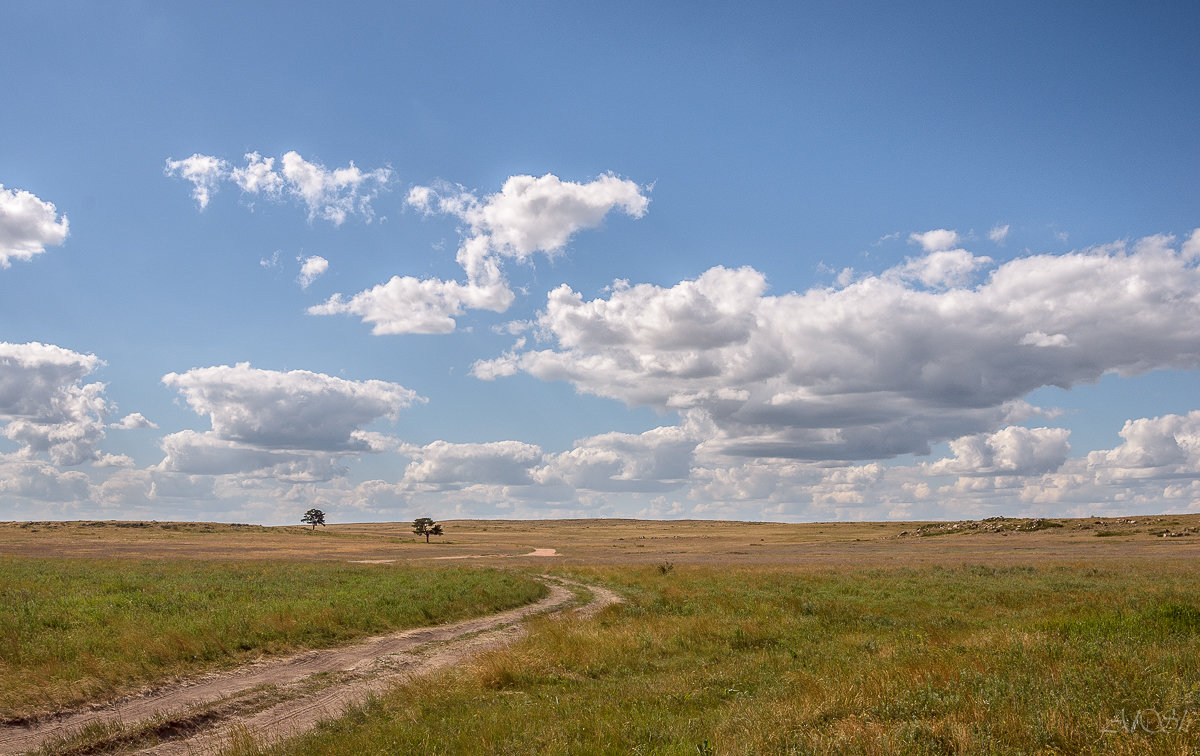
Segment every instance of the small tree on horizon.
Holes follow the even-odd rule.
[[[305,524],[311,524],[314,531],[317,525],[325,526],[325,515],[323,511],[314,508],[307,511],[302,518],[301,522]]]
[[[442,536],[443,532],[442,526],[429,517],[421,517],[413,521],[413,532],[418,535],[424,535],[428,544],[431,535]]]

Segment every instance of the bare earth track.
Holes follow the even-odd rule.
[[[567,586],[587,591],[592,598],[576,612],[588,616],[622,599],[612,591],[559,578],[542,577],[551,592],[541,601],[505,612],[440,626],[413,629],[367,640],[349,647],[304,653],[156,690],[150,693],[117,701],[96,709],[76,712],[27,725],[0,726],[0,754],[22,753],[59,742],[88,728],[114,727],[109,744],[117,748],[124,742],[136,747],[138,733],[158,743],[138,752],[152,754],[212,754],[227,746],[233,733],[248,730],[257,738],[275,740],[298,735],[321,720],[334,717],[397,682],[457,664],[474,654],[508,644],[525,632],[520,620],[535,614],[562,611],[575,604],[575,595]]]

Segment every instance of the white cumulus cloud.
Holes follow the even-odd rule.
[[[163,377],[163,383],[179,390],[192,411],[209,417],[216,438],[272,449],[335,451],[360,451],[368,449],[367,444],[353,435],[356,430],[381,418],[395,418],[399,411],[422,399],[413,391],[397,384],[376,380],[352,381],[303,370],[283,372],[252,368],[247,362],[235,365],[192,369],[182,374],[170,373]]]
[[[159,472],[215,476],[241,476],[272,479],[289,482],[324,481],[345,474],[346,468],[339,462],[339,455],[321,451],[267,447],[230,440],[214,432],[199,432],[186,430],[166,435],[161,442],[165,457],[154,469]]]
[[[949,442],[954,458],[941,460],[929,466],[931,474],[978,475],[1008,474],[1013,475],[1030,475],[1056,471],[1065,461],[1070,449],[1069,440],[1070,430],[1058,428],[1028,428],[1017,426],[1010,426],[989,434],[978,434],[957,439]]]
[[[379,451],[385,448],[377,433],[365,431],[363,427],[383,418],[394,419],[400,410],[424,399],[404,386],[377,380],[352,381],[298,369],[286,372],[257,369],[244,362],[236,365],[199,368],[163,376],[163,383],[179,390],[189,407],[199,414],[208,416],[213,430],[201,432],[187,430],[169,434],[160,441],[165,457],[154,469],[158,472],[200,476],[222,476],[225,488],[254,480],[291,484],[322,482],[346,474],[348,456]]]
[[[298,281],[301,287],[305,289],[328,270],[329,264],[325,258],[314,255],[301,260],[301,269],[298,277]]]
[[[12,260],[28,261],[35,255],[43,253],[46,246],[61,245],[68,235],[69,224],[66,216],[58,217],[55,205],[41,200],[33,194],[25,190],[7,189],[0,183],[0,268],[9,268]]]
[[[166,159],[164,172],[168,177],[177,176],[192,183],[193,187],[192,195],[201,209],[206,208],[212,197],[217,191],[222,180],[228,176],[228,163],[221,159],[196,153],[190,157],[180,160]]]
[[[576,442],[572,450],[548,456],[547,463],[537,474],[542,483],[562,482],[577,489],[604,492],[655,492],[678,488],[686,483],[690,475],[692,456],[698,441],[687,428],[664,426],[640,434],[608,433],[586,438]]]
[[[45,453],[55,465],[75,465],[99,459],[98,443],[105,437],[105,418],[112,408],[104,395],[103,383],[83,383],[84,378],[103,363],[94,355],[84,355],[58,346],[34,342],[22,344],[0,342],[0,425],[4,436],[18,444],[23,457],[30,458]]]
[[[961,238],[956,231],[945,229],[936,229],[920,233],[910,233],[910,241],[917,243],[927,252],[936,252],[948,250],[961,245]]]
[[[118,422],[111,423],[109,427],[115,429],[127,430],[142,429],[156,429],[158,426],[144,417],[141,413],[131,413],[123,418]]]
[[[510,177],[499,192],[482,198],[460,188],[413,187],[408,196],[408,204],[426,214],[449,214],[465,222],[467,232],[455,258],[466,274],[466,282],[400,276],[347,298],[340,294],[308,310],[315,315],[353,314],[372,324],[375,334],[444,333],[454,330],[456,318],[469,308],[505,312],[515,298],[502,269],[503,257],[526,261],[535,253],[557,254],[577,231],[599,226],[608,213],[618,208],[635,219],[644,216],[650,200],[636,183],[607,173],[588,183],[564,181],[550,173],[539,178],[523,175]]]
[[[513,294],[502,280],[495,280],[487,285],[477,285],[434,279],[419,279],[412,276],[394,276],[389,281],[358,293],[347,299],[340,294],[333,295],[324,303],[310,307],[307,312],[316,315],[352,314],[373,325],[372,333],[377,335],[392,334],[441,334],[455,331],[455,317],[462,314],[469,303],[498,312],[504,311],[512,301]]]
[[[354,214],[368,221],[374,219],[373,201],[392,178],[391,168],[378,168],[367,172],[359,168],[352,161],[345,167],[330,169],[319,163],[307,161],[297,151],[289,151],[282,156],[277,167],[275,158],[262,156],[257,152],[245,153],[245,165],[232,167],[223,159],[198,153],[183,160],[166,160],[165,175],[179,177],[193,183],[193,196],[204,209],[223,182],[233,182],[247,195],[264,197],[273,201],[292,199],[301,203],[306,208],[309,222],[318,217],[339,226]]]
[[[39,502],[62,503],[86,501],[90,497],[92,489],[88,475],[78,471],[63,471],[54,466],[38,460],[14,460],[0,456],[0,500],[6,496]]]
[[[1173,414],[1152,418],[1143,418],[1127,421],[1119,433],[1124,442],[1115,449],[1093,452],[1087,456],[1090,468],[1104,470],[1107,476],[1126,478],[1173,477],[1183,474],[1194,476],[1200,473],[1200,409],[1184,415]]]
[[[737,456],[850,461],[929,452],[930,444],[998,430],[1030,416],[1022,397],[1043,385],[1066,387],[1111,373],[1135,374],[1155,369],[1200,367],[1200,275],[1193,259],[1175,248],[1170,237],[1150,237],[1131,245],[1121,243],[1062,255],[1028,255],[992,268],[985,282],[971,289],[930,290],[912,286],[903,271],[922,269],[912,263],[840,286],[772,296],[764,293],[765,279],[754,270],[717,268],[672,287],[616,283],[610,296],[588,301],[565,285],[550,292],[536,329],[551,348],[519,348],[473,367],[476,376],[490,379],[520,371],[545,380],[567,380],[581,391],[712,423],[715,429],[705,448]],[[939,270],[975,269],[981,258],[963,258],[965,265],[941,266],[942,250],[930,254]],[[944,272],[926,280],[946,280]]]
[[[631,217],[640,218],[646,213],[650,200],[636,183],[607,173],[588,183],[564,181],[551,173],[539,178],[527,175],[511,176],[499,191],[480,200],[474,193],[463,191],[441,191],[428,187],[417,187],[409,193],[409,203],[427,213],[440,212],[457,216],[468,224],[471,237],[488,236],[490,250],[522,260],[535,252],[553,252],[562,248],[577,231],[598,226],[609,212],[619,208]]]
[[[409,449],[405,452],[413,458],[405,470],[402,481],[404,488],[423,490],[456,490],[473,485],[494,485],[515,486],[532,484],[531,470],[542,458],[541,449],[535,445],[514,441],[482,443],[453,443],[437,441],[425,446]]]
[[[961,287],[970,283],[975,272],[990,265],[994,261],[990,257],[974,255],[966,250],[960,249],[936,251],[915,259],[910,259],[893,271],[904,279],[919,282],[931,288],[944,288]]]

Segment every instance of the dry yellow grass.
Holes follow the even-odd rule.
[[[412,534],[409,523],[334,524],[314,531],[301,526],[272,527],[195,523],[132,523],[102,522],[0,523],[0,553],[18,556],[75,556],[174,559],[240,559],[419,561],[450,558],[444,564],[545,565],[551,560],[525,556],[536,548],[555,548],[560,556],[552,558],[552,565],[566,567],[676,563],[680,564],[785,565],[817,569],[878,566],[956,564],[1031,565],[1051,563],[1102,564],[1200,558],[1200,533],[1161,538],[1159,533],[1200,530],[1200,515],[1158,515],[1121,518],[1059,519],[1062,526],[1027,533],[1013,530],[990,532],[967,528],[936,535],[916,535],[925,522],[779,524],[714,521],[648,521],[613,519],[524,521],[506,520],[442,520],[446,535],[427,544]]]
[[[499,566],[560,573],[606,584],[626,595],[627,603],[592,620],[534,621],[528,640],[430,684],[420,683],[302,743],[289,743],[280,753],[356,753],[374,743],[395,743],[400,752],[509,752],[522,743],[540,752],[589,753],[601,742],[611,751],[881,753],[936,752],[1175,752],[1199,746],[1200,731],[1106,733],[1115,716],[1148,708],[1200,716],[1195,652],[1200,642],[1200,606],[1195,579],[1200,551],[1200,514],[1102,519],[966,523],[960,526],[925,523],[766,523],[608,520],[522,521],[443,521],[446,536],[427,544],[404,523],[342,524],[319,529],[167,523],[0,523],[0,557],[107,558],[272,562],[388,562],[378,570],[415,566]],[[534,558],[529,552],[547,547],[562,556]]]

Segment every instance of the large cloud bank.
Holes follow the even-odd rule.
[[[1021,398],[1042,386],[1066,387],[1111,373],[1134,374],[1163,368],[1192,369],[1200,366],[1200,274],[1196,266],[1199,234],[1177,250],[1166,236],[1057,256],[1031,255],[995,266],[962,250],[947,264],[946,237],[927,243],[940,249],[879,274],[860,276],[843,286],[769,296],[765,277],[756,270],[716,268],[671,287],[616,283],[610,297],[588,301],[565,284],[552,291],[535,327],[549,348],[523,348],[473,366],[477,377],[494,378],[521,371],[545,380],[567,380],[581,391],[663,411],[693,415],[715,426],[705,449],[737,457],[767,457],[847,462],[929,452],[930,445],[1029,419],[1033,410]],[[979,284],[968,283],[967,272],[991,267]]]
[[[605,296],[589,300],[566,284],[550,290],[543,308],[509,352],[474,364],[475,376],[494,381],[518,373],[571,384],[579,391],[662,412],[664,425],[639,433],[601,433],[576,440],[569,450],[547,449],[524,440],[412,443],[377,425],[424,399],[411,389],[380,380],[353,381],[301,370],[285,372],[224,365],[168,374],[162,379],[210,428],[166,433],[161,463],[137,470],[130,459],[102,453],[105,430],[146,433],[157,427],[136,411],[113,423],[103,384],[86,380],[102,363],[99,358],[44,344],[0,344],[0,457],[0,499],[147,509],[205,500],[263,519],[286,521],[310,506],[382,520],[435,511],[441,516],[698,516],[770,519],[871,519],[1200,510],[1200,411],[1128,419],[1114,448],[1073,453],[1070,430],[1054,426],[1055,411],[1028,404],[1029,393],[1043,386],[1071,387],[1106,375],[1200,368],[1200,230],[1182,242],[1160,235],[1057,255],[1030,254],[1000,263],[962,248],[964,236],[940,229],[909,237],[920,253],[878,273],[842,272],[836,285],[773,294],[759,270],[716,267],[668,287],[617,281]],[[466,223],[464,246],[479,238],[491,262],[550,252],[615,208],[644,208],[637,191],[609,187],[588,202],[550,182],[548,196],[570,196],[552,222],[540,224],[528,212],[502,209],[508,199],[429,193],[413,201],[451,213]],[[394,474],[353,483],[348,467],[370,453]],[[935,447],[948,452],[920,460]]]

